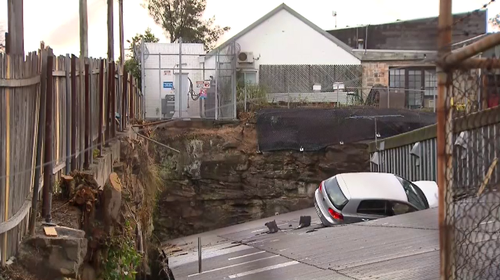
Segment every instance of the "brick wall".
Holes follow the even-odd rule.
[[[362,92],[363,100],[365,100],[369,93],[372,87],[377,84],[380,84],[384,86],[387,86],[389,82],[389,68],[394,67],[424,67],[433,66],[433,64],[427,63],[418,63],[409,59],[408,61],[400,61],[366,62],[362,62],[363,71],[362,84]]]
[[[362,62],[362,69],[363,73],[362,80],[362,96],[365,101],[372,87],[378,84],[383,86],[387,86],[389,82],[389,69],[393,67],[424,67],[435,66],[430,63],[420,63],[410,60],[402,61],[380,61],[376,62],[372,61],[368,61]],[[482,82],[479,72],[476,70],[472,70],[466,73],[462,72],[455,72],[453,81],[456,91],[454,100],[454,104],[458,106],[464,106],[467,112],[472,112],[477,111],[480,106],[479,101],[481,97],[479,91],[480,85]],[[427,98],[424,102],[424,107],[433,107],[430,100]],[[481,105],[486,107],[486,103]]]
[[[394,50],[436,50],[438,31],[437,27],[438,17],[429,18],[404,21],[358,27],[334,29],[328,32],[354,49],[358,47],[358,39],[366,40],[367,49]],[[455,43],[486,33],[487,29],[487,11],[483,10],[477,12],[456,14],[452,16],[455,23],[453,27],[452,42]]]
[[[389,77],[389,70],[390,64],[383,62],[363,62],[362,65],[363,70],[362,83],[362,92],[363,100],[365,100],[369,93],[371,89],[374,85],[379,84],[386,86],[388,85]]]

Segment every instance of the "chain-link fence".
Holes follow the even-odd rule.
[[[285,107],[299,107],[315,105],[340,106],[356,106],[361,105],[381,108],[414,109],[435,112],[436,105],[437,81],[435,67],[424,63],[420,66],[402,66],[392,67],[390,63],[364,63],[360,65],[259,65],[259,85],[257,90],[253,87],[239,87],[238,94],[239,100],[243,95],[248,99],[253,99],[257,96],[266,96],[266,102],[270,105]]]
[[[287,105],[297,103],[335,103],[341,105],[359,105],[362,101],[361,90],[362,82],[361,78],[363,73],[361,65],[260,65],[259,70],[259,84],[267,94],[268,103],[286,103]]]
[[[446,242],[445,251],[447,263],[445,267],[451,279],[500,279],[500,194],[498,190],[500,181],[500,168],[498,164],[498,158],[500,154],[500,108],[498,107],[500,78],[496,71],[481,70],[455,71],[449,76],[449,85],[446,92],[446,162],[445,175],[446,185],[441,187],[445,188],[445,227]]]

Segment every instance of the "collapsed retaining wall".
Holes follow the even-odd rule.
[[[155,204],[156,191],[159,187],[154,165],[148,155],[146,141],[123,136],[120,140],[110,143],[110,147],[105,149],[101,158],[94,158],[94,163],[87,171],[74,171],[70,174],[63,175],[58,183],[61,192],[54,195],[52,218],[56,225],[52,233],[48,234],[46,226],[42,225],[42,219],[38,220],[35,235],[24,240],[18,257],[19,262],[15,263],[10,270],[12,275],[20,275],[19,279],[51,279],[70,278],[90,280],[97,279],[135,279],[135,274],[144,275],[158,275],[159,267],[155,264],[158,254],[159,243],[151,238],[153,229],[152,215]]]
[[[162,184],[154,220],[155,226],[155,234],[164,240],[197,233],[274,215],[306,208],[312,206],[314,191],[322,180],[338,173],[369,170],[369,158],[366,144],[351,144],[332,146],[315,152],[286,151],[263,153],[258,151],[255,126],[249,122],[239,124],[193,128],[186,127],[178,128],[173,127],[155,131],[155,140],[179,150],[178,153],[157,145],[151,146],[157,164]]]

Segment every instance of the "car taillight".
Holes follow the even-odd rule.
[[[329,208],[328,211],[333,218],[337,220],[343,220],[343,215],[334,211],[333,209]]]
[[[319,190],[321,193],[322,189],[322,181],[319,186]]]

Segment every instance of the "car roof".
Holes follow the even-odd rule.
[[[384,199],[402,201],[408,202],[406,194],[400,182],[394,174],[386,173],[364,172],[358,173],[342,173],[335,176],[341,180],[338,180],[342,190],[346,192],[349,200],[356,199]]]

